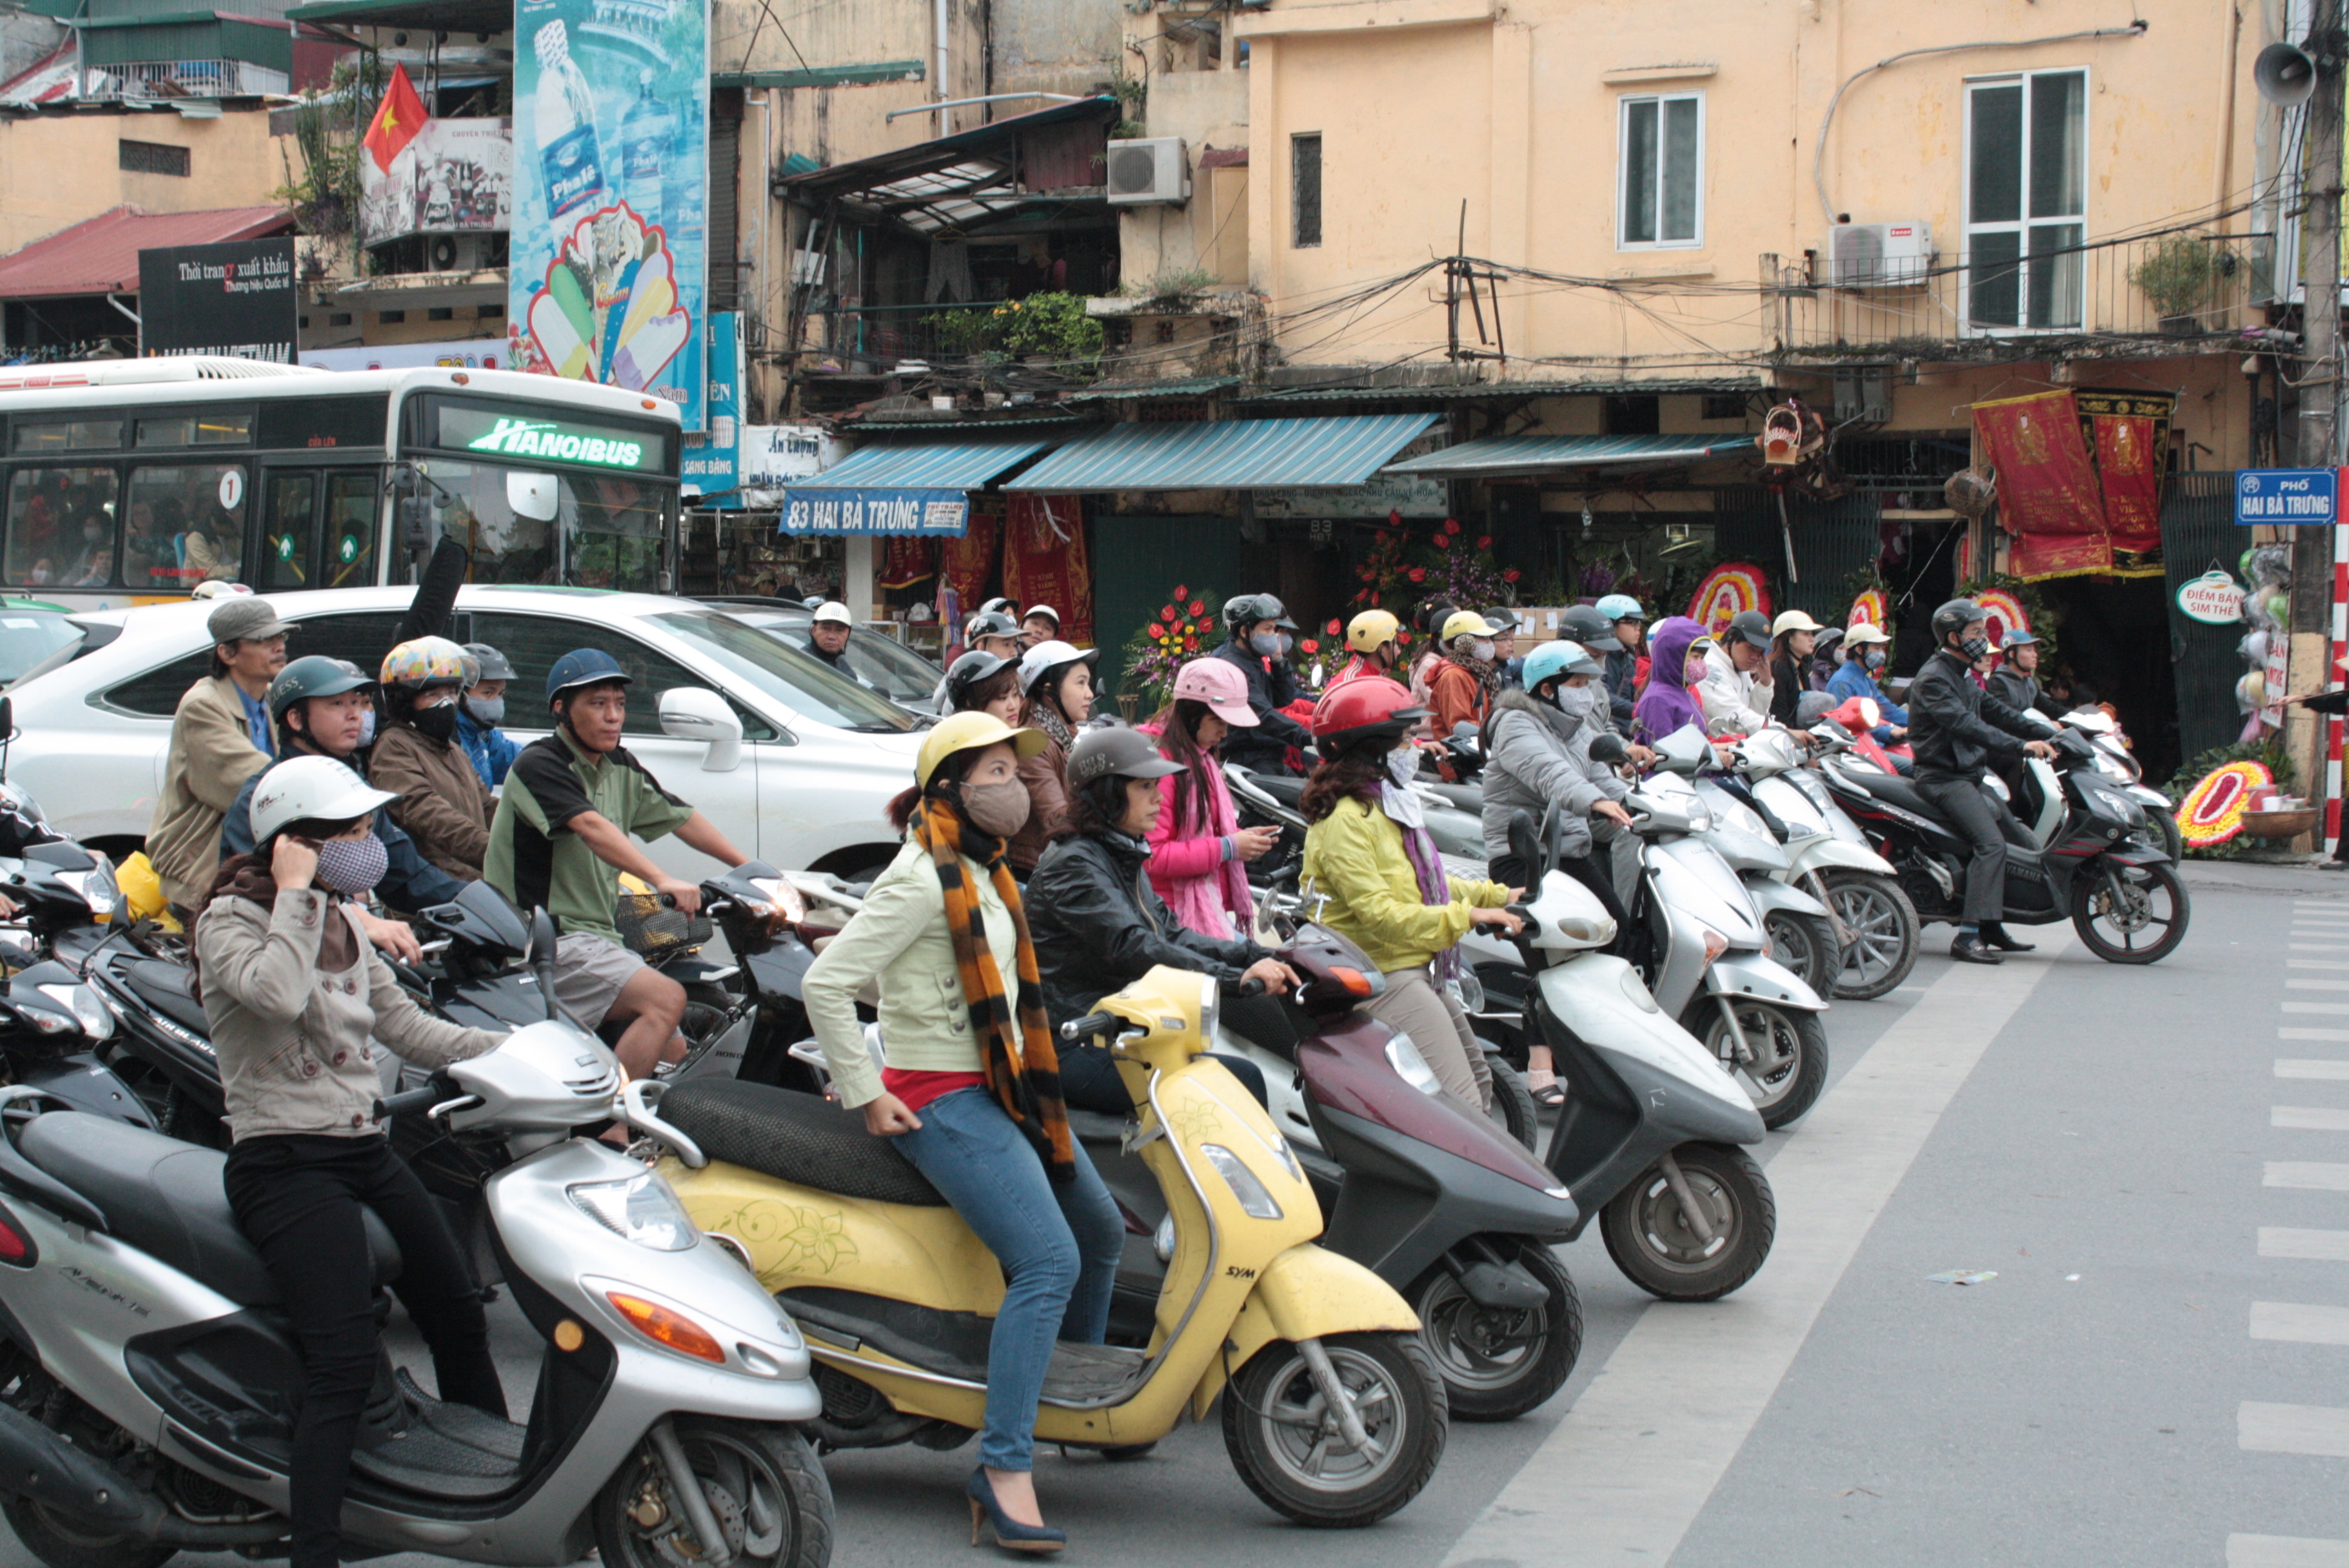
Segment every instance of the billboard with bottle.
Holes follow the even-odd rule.
[[[709,111],[708,0],[515,0],[514,155],[508,338],[513,367],[651,393],[679,403],[687,430],[706,428],[703,354]]]

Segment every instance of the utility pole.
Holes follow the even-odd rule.
[[[2301,178],[2302,215],[2304,369],[2300,387],[2300,463],[2306,468],[2333,467],[2341,387],[2339,378],[2341,227],[2344,100],[2343,0],[2314,0],[2310,34],[2303,48],[2316,65],[2314,93],[2308,102]]]

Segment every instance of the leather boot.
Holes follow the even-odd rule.
[[[2001,953],[2028,953],[2035,950],[2035,944],[2019,941],[2008,934],[2001,923],[1985,923],[1981,928],[1981,939],[1984,944]]]
[[[1994,965],[2003,963],[2002,956],[1984,942],[1982,936],[1961,934],[1952,942],[1950,952],[1951,957],[1959,962]]]

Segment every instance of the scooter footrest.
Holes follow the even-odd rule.
[[[1061,1341],[1056,1345],[1044,1378],[1041,1398],[1050,1403],[1080,1408],[1091,1408],[1121,1402],[1139,1382],[1148,1360],[1146,1352],[1120,1346],[1082,1345]]]

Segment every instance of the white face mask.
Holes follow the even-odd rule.
[[[1595,696],[1594,688],[1588,686],[1568,686],[1559,687],[1556,702],[1563,712],[1578,718],[1587,716],[1591,710]]]
[[[1398,787],[1405,787],[1414,779],[1417,769],[1418,748],[1407,744],[1390,751],[1387,757],[1387,769],[1390,777]]]
[[[1469,643],[1469,650],[1473,657],[1481,662],[1490,662],[1494,657],[1495,650],[1495,643],[1489,638],[1472,638]]]

